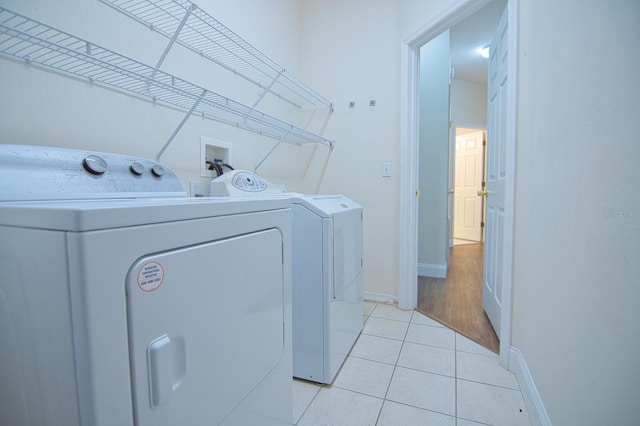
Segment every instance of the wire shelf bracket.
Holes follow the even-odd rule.
[[[312,113],[304,127],[308,129],[312,119],[318,109],[324,109],[326,113],[317,134],[322,136],[334,110],[333,103],[315,91],[273,60],[189,0],[99,0],[106,4],[168,38],[169,42],[156,67],[158,70],[175,42],[179,44],[253,84],[263,90],[251,107],[255,109],[265,97],[269,94],[298,108],[312,109]],[[280,143],[277,143],[258,164],[256,168],[260,166]],[[265,79],[269,84],[262,84]]]
[[[268,93],[299,108],[310,107],[325,107],[330,115],[333,111],[333,103],[321,95],[266,55],[189,0],[99,0],[141,23],[190,50],[254,84],[265,91],[259,98]]]

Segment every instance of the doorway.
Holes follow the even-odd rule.
[[[454,2],[437,17],[427,24],[409,39],[403,41],[402,52],[402,73],[403,103],[401,129],[403,143],[401,145],[401,160],[403,164],[401,175],[401,209],[407,217],[401,224],[399,291],[399,306],[403,309],[415,309],[417,305],[417,211],[417,198],[420,193],[417,180],[418,172],[418,94],[419,54],[420,47],[446,30],[457,24],[489,4],[491,0],[459,0]],[[505,368],[509,364],[511,301],[511,280],[512,262],[514,185],[516,94],[517,79],[516,66],[518,54],[517,49],[517,32],[518,0],[508,0],[508,18],[510,29],[505,39],[510,53],[505,60],[505,66],[509,71],[508,90],[505,95],[505,106],[506,116],[503,121],[505,130],[504,140],[507,175],[505,182],[505,190],[504,231],[500,238],[504,248],[501,271],[503,304],[500,309],[504,318],[499,329],[500,341],[500,362]]]
[[[477,193],[483,190],[484,170],[484,138],[487,122],[488,60],[475,50],[490,43],[504,8],[504,1],[494,1],[463,21],[443,32],[420,48],[420,134],[419,179],[421,196],[419,200],[418,267],[418,310],[424,314],[492,350],[497,352],[499,344],[496,334],[484,312],[483,301],[483,270],[484,250],[482,238],[483,197]],[[473,246],[457,247],[464,244]]]
[[[483,274],[484,252],[483,236],[484,198],[477,193],[484,188],[484,175],[486,136],[486,129],[481,126],[471,126],[467,127],[455,126],[451,144],[450,168],[453,172],[453,202],[452,239],[447,274],[445,278],[418,276],[418,301],[417,310],[487,348],[495,353],[499,352],[499,340],[483,308]]]

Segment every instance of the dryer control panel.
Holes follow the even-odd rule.
[[[183,197],[187,194],[178,177],[167,167],[156,161],[128,155],[40,146],[0,144],[0,201],[57,200],[132,198]]]

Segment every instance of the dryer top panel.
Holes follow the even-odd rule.
[[[290,209],[291,202],[289,198],[238,197],[234,198],[223,197],[213,198],[189,198],[185,197],[171,198],[112,199],[68,200],[0,202],[0,225],[66,231],[87,231],[203,218]]]
[[[138,157],[108,153],[39,146],[0,144],[0,201],[61,200],[131,198],[186,197],[186,193],[177,176],[168,168],[159,162]]]

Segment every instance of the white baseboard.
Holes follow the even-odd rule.
[[[536,387],[523,355],[518,348],[511,346],[509,357],[509,370],[515,374],[518,381],[529,416],[533,426],[553,426],[547,413],[540,395]]]
[[[422,263],[418,263],[418,268],[417,274],[420,276],[439,278],[446,278],[447,274],[447,264],[442,265],[426,264]]]
[[[363,300],[367,301],[379,303],[394,304],[398,302],[397,297],[387,294],[370,292],[364,291],[363,294]]]

